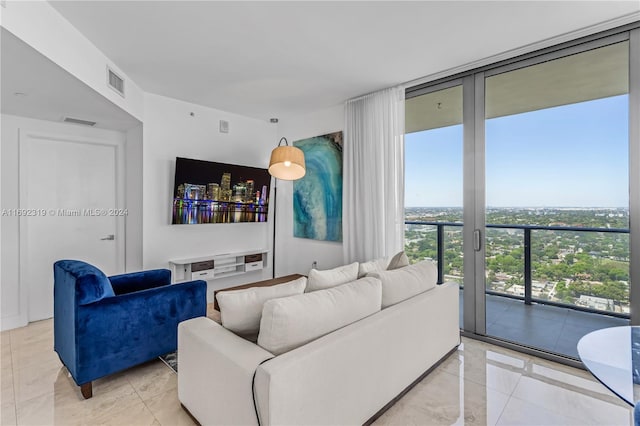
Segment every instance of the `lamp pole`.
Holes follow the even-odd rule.
[[[306,172],[304,154],[302,150],[293,146],[289,146],[287,139],[283,136],[279,142],[278,146],[272,151],[269,166],[269,172],[274,179],[273,190],[273,250],[272,255],[273,263],[272,267],[273,279],[276,275],[276,217],[277,179],[293,181],[302,178]],[[271,119],[271,122],[277,122],[277,119]]]
[[[277,179],[278,178],[274,177],[273,196],[273,240],[272,263],[272,278],[275,279],[276,275],[276,229],[277,224],[276,220],[276,216],[277,208],[276,210],[277,194]]]

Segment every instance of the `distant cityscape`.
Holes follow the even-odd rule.
[[[231,187],[231,173],[227,172],[222,174],[220,183],[196,184],[186,182],[178,185],[175,192],[173,207],[173,224],[203,223],[263,222],[267,221],[268,194],[268,187],[264,184],[260,190],[256,190],[254,180],[239,181]]]
[[[254,181],[250,180],[238,182],[231,189],[231,173],[223,173],[220,183],[209,183],[205,185],[186,183],[181,184],[177,187],[175,199],[197,201],[213,201],[243,203],[262,205],[267,205],[267,186],[263,184],[262,189],[254,192]]]
[[[531,255],[532,297],[612,312],[629,313],[629,234],[625,232],[596,232],[540,229],[531,231]],[[564,227],[618,229],[626,230],[629,226],[628,208],[486,208],[486,223],[498,225],[536,225],[542,227]],[[487,290],[524,297],[524,230],[505,226],[500,228],[487,228],[485,239],[486,269],[485,281]],[[448,222],[460,223],[460,226],[445,226],[444,268],[445,280],[463,283],[462,208],[447,208],[407,207],[405,211],[405,221]],[[425,259],[437,259],[437,235],[435,226],[406,224],[405,229],[405,250],[413,262]]]

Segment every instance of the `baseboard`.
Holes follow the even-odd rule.
[[[0,330],[3,331],[9,330],[21,327],[28,325],[27,319],[20,315],[14,315],[12,316],[0,318]]]
[[[362,425],[369,426],[379,418],[383,414],[405,395],[415,386],[420,382],[429,374],[441,364],[452,354],[458,350],[459,343],[441,358],[433,365],[402,391],[394,398],[377,412]]]

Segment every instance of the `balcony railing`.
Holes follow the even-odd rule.
[[[487,294],[522,300],[529,305],[533,302],[583,311],[608,315],[623,318],[630,318],[629,314],[622,312],[605,311],[577,305],[538,298],[532,296],[532,230],[551,231],[582,232],[630,234],[629,229],[621,228],[603,228],[581,227],[529,225],[503,224],[486,224],[486,228],[495,229],[511,229],[523,231],[524,247],[523,259],[524,263],[524,296],[515,295],[492,290],[484,289]],[[438,284],[444,283],[444,259],[445,227],[463,227],[463,223],[459,222],[410,221],[405,221],[405,225],[423,225],[436,227],[437,235],[437,256]]]

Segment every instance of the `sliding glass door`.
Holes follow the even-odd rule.
[[[485,280],[486,335],[570,357],[577,358],[576,344],[583,335],[598,328],[629,324],[629,149],[628,120],[629,42],[623,41],[578,51],[560,52],[525,63],[496,69],[485,74]]]
[[[406,180],[406,250],[413,262],[427,258],[438,262],[440,281],[459,281],[461,288],[461,328],[468,334],[569,358],[577,358],[576,343],[585,334],[599,328],[629,324],[632,313],[638,319],[640,304],[640,291],[631,283],[639,281],[640,267],[631,260],[640,250],[640,225],[630,219],[640,213],[640,60],[639,28],[573,43],[495,66],[469,72],[456,79],[407,91]]]
[[[463,97],[461,81],[453,81],[446,85],[433,87],[419,96],[413,97],[406,102],[405,172],[405,251],[412,262],[429,259],[439,264],[439,282],[450,281],[458,282],[462,287],[463,275],[462,234],[463,178],[463,136],[462,115]]]

